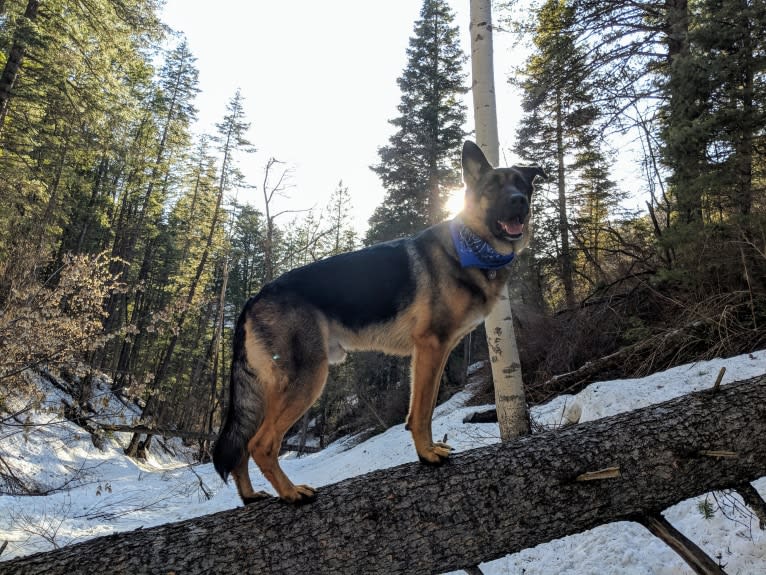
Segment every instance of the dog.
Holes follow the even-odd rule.
[[[268,284],[245,304],[235,328],[228,410],[213,451],[214,466],[225,482],[230,473],[245,506],[269,495],[253,489],[247,469],[250,455],[282,500],[298,504],[314,500],[317,491],[308,485],[294,485],[279,466],[278,456],[285,432],[318,400],[327,379],[329,364],[341,362],[350,350],[373,350],[411,358],[411,395],[407,423],[420,461],[438,466],[450,455],[451,446],[432,439],[431,420],[444,367],[451,350],[489,314],[510,274],[510,263],[529,243],[533,180],[546,174],[537,166],[492,167],[476,144],[466,140],[462,152],[463,179],[466,186],[464,210],[455,218],[432,226],[413,237],[391,241],[321,260],[290,271]]]

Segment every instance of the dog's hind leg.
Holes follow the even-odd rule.
[[[266,409],[261,427],[248,444],[248,450],[265,477],[273,486],[282,500],[298,504],[312,501],[316,495],[315,489],[306,485],[294,485],[279,465],[278,457],[284,436],[294,423],[300,419],[320,395],[326,381],[328,372],[328,362],[326,357],[318,363],[310,362],[304,364],[303,370],[296,373],[293,380],[288,383],[283,390],[273,389],[267,391],[265,403]]]
[[[247,453],[244,453],[242,458],[235,468],[232,469],[231,474],[234,479],[238,493],[244,504],[248,505],[258,500],[270,496],[265,492],[261,491],[257,492],[253,489],[248,470],[249,458]]]

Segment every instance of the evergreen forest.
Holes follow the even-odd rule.
[[[232,94],[213,134],[195,135],[195,98],[200,90],[196,58],[181,35],[169,31],[160,19],[162,0],[0,0],[0,411],[11,395],[36,400],[27,372],[56,372],[72,384],[75,418],[92,410],[92,377],[105,373],[115,393],[141,407],[147,431],[135,433],[126,452],[139,458],[157,433],[183,431],[205,461],[226,406],[233,327],[243,303],[266,283],[292,268],[369,244],[409,235],[445,218],[447,192],[460,184],[460,148],[473,129],[467,123],[471,69],[458,41],[461,27],[447,0],[423,0],[398,82],[402,100],[390,120],[394,135],[380,143],[375,171],[387,193],[362,231],[348,209],[358,191],[339,183],[326,206],[287,213],[277,205],[290,166],[269,159],[260,181],[247,181],[240,168],[264,142],[250,141],[242,92]],[[534,196],[535,227],[531,248],[518,260],[511,286],[527,398],[535,403],[582,384],[581,380],[553,379],[590,363],[612,378],[640,375],[685,362],[766,348],[766,3],[762,0],[536,0],[495,3],[499,34],[512,34],[527,56],[514,70],[496,70],[496,77],[513,83],[524,106],[511,155],[547,171]],[[404,420],[408,398],[408,361],[362,352],[332,369],[326,391],[295,431],[305,441],[309,426],[321,445],[350,432],[385,429]],[[452,353],[441,390],[446,395],[465,385],[467,366],[487,356],[481,327]],[[637,174],[628,188],[619,170],[628,149]],[[238,202],[237,189],[255,188],[258,204]]]

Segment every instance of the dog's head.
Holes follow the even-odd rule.
[[[486,159],[479,147],[471,141],[466,141],[463,146],[462,157],[463,178],[466,186],[465,205],[462,215],[463,222],[472,230],[486,241],[497,251],[503,254],[518,253],[528,245],[530,234],[531,200],[534,179],[538,176],[545,177],[544,171],[538,166],[514,166],[506,168],[493,168]]]

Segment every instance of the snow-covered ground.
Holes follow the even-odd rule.
[[[210,465],[192,465],[156,445],[146,463],[139,463],[122,455],[126,434],[107,439],[104,451],[94,448],[88,435],[75,426],[39,409],[21,417],[26,426],[0,424],[0,457],[52,492],[44,496],[0,496],[0,543],[8,541],[2,560],[115,532],[153,526],[235,507],[240,503],[233,486],[223,484]],[[594,574],[663,575],[693,573],[671,550],[635,523],[615,523],[529,549],[481,566],[485,574]],[[713,385],[720,368],[726,366],[725,383],[766,373],[766,350],[753,354],[686,365],[640,379],[595,383],[577,395],[561,396],[533,410],[533,418],[545,426],[559,425],[567,417],[577,413],[582,422],[649,405]],[[671,523],[716,558],[730,575],[766,573],[766,532],[761,531],[736,497],[715,500],[707,496],[715,515],[705,520],[699,507],[706,497],[681,502],[664,513]],[[358,445],[352,438],[336,442],[322,452],[298,458],[285,456],[283,466],[294,482],[321,486],[370,471],[416,460],[409,433],[401,424]],[[458,452],[500,441],[496,424],[462,424],[464,416],[478,408],[463,407],[470,394],[461,392],[437,408],[434,420],[434,437],[446,435]],[[251,469],[255,489],[272,490],[255,468]],[[50,387],[46,399],[56,408],[62,398],[58,391]],[[766,477],[754,483],[761,494],[766,496]],[[124,411],[119,403],[105,395],[104,403]],[[168,446],[181,454],[180,444],[175,441]]]

